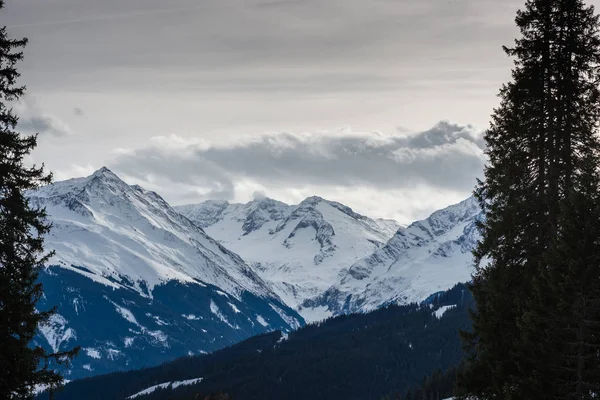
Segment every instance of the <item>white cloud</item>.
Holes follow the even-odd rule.
[[[82,165],[75,164],[71,164],[68,168],[60,169],[53,171],[53,175],[54,181],[58,181],[65,180],[75,177],[89,176],[97,169],[90,164]]]

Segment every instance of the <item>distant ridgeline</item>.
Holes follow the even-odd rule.
[[[422,386],[425,377],[457,367],[463,355],[458,331],[470,327],[468,309],[473,307],[473,300],[465,285],[459,284],[452,289],[434,296],[421,305],[390,306],[369,313],[340,316],[306,326],[285,336],[278,331],[260,335],[212,354],[186,357],[152,368],[93,377],[69,383],[56,397],[57,400],[74,399],[122,399],[133,398],[141,400],[192,399],[215,393],[227,393],[235,400],[260,400],[271,399],[302,400],[313,398],[356,400],[374,399],[378,400],[392,393],[405,394]],[[446,397],[452,393],[438,393]]]

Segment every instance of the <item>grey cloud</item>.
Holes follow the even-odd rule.
[[[31,134],[34,133],[38,133],[42,135],[50,135],[55,137],[59,137],[71,134],[69,127],[55,117],[47,115],[42,115],[38,116],[32,116],[25,118],[21,118],[18,124],[18,129],[23,132]]]
[[[28,76],[39,87],[116,88],[163,88],[176,89],[188,85],[197,89],[277,90],[291,92],[302,90],[321,92],[345,90],[385,90],[391,86],[400,89],[415,81],[446,81],[482,79],[475,71],[485,69],[504,57],[498,47],[512,38],[511,21],[518,1],[467,0],[395,1],[384,0],[272,1],[231,0],[226,3],[215,1],[174,0],[168,3],[152,0],[117,1],[69,0],[46,2],[23,0],[7,6],[5,17],[14,31],[29,36],[31,40],[25,65],[26,72],[43,63],[45,72]],[[507,24],[498,26],[490,23],[505,14]],[[473,69],[464,71],[466,64]]]
[[[74,107],[73,109],[73,113],[77,116],[83,116],[84,114],[84,113],[83,109],[82,109],[78,107]]]
[[[252,198],[255,199],[263,199],[267,197],[266,192],[261,190],[259,191],[254,191],[252,195]]]
[[[283,133],[267,135],[225,146],[208,146],[204,144],[174,145],[170,148],[168,138],[163,138],[153,146],[130,151],[118,157],[111,165],[115,170],[141,180],[161,181],[170,184],[174,183],[192,188],[204,188],[205,197],[231,199],[235,197],[235,186],[242,181],[257,182],[265,188],[292,187],[306,185],[324,187],[361,187],[383,190],[413,189],[421,185],[448,191],[469,191],[474,187],[475,179],[481,174],[485,160],[480,133],[471,127],[442,121],[430,130],[410,135],[357,134],[348,132],[333,134],[302,134]]]
[[[44,112],[37,104],[36,100],[32,97],[26,96],[16,103],[16,113],[19,117],[17,128],[24,133],[29,134],[34,134],[38,133],[43,136],[47,136],[60,137],[70,135],[72,132],[69,126],[56,116]]]

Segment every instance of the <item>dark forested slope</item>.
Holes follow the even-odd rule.
[[[294,399],[376,399],[393,392],[403,393],[422,384],[424,377],[437,371],[450,369],[459,363],[463,355],[458,331],[469,326],[468,308],[472,306],[471,296],[464,285],[458,285],[449,291],[432,296],[428,304],[386,307],[370,313],[342,316],[304,327],[286,337],[278,331],[258,336],[223,350],[207,355],[182,358],[155,368],[106,375],[73,382],[57,395],[56,399],[123,399],[159,384],[203,378],[200,382],[188,385],[167,385],[135,399],[194,399],[199,394],[226,392],[236,400]]]

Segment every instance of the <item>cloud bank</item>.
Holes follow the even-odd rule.
[[[148,146],[137,149],[120,149],[110,167],[139,183],[157,190],[175,203],[187,203],[216,198],[234,201],[248,201],[256,192],[290,202],[299,201],[306,195],[316,194],[325,197],[335,197],[344,203],[351,199],[364,208],[371,202],[391,196],[403,197],[405,201],[397,201],[406,209],[393,211],[394,201],[387,205],[388,211],[380,210],[379,214],[410,220],[422,209],[428,209],[430,200],[445,196],[453,201],[467,196],[475,184],[475,178],[481,175],[485,161],[482,134],[473,127],[442,121],[429,130],[411,134],[356,133],[349,130],[324,133],[280,133],[248,138],[216,146],[202,141],[185,139],[175,135],[155,137]],[[414,206],[406,206],[406,198],[412,198]]]

